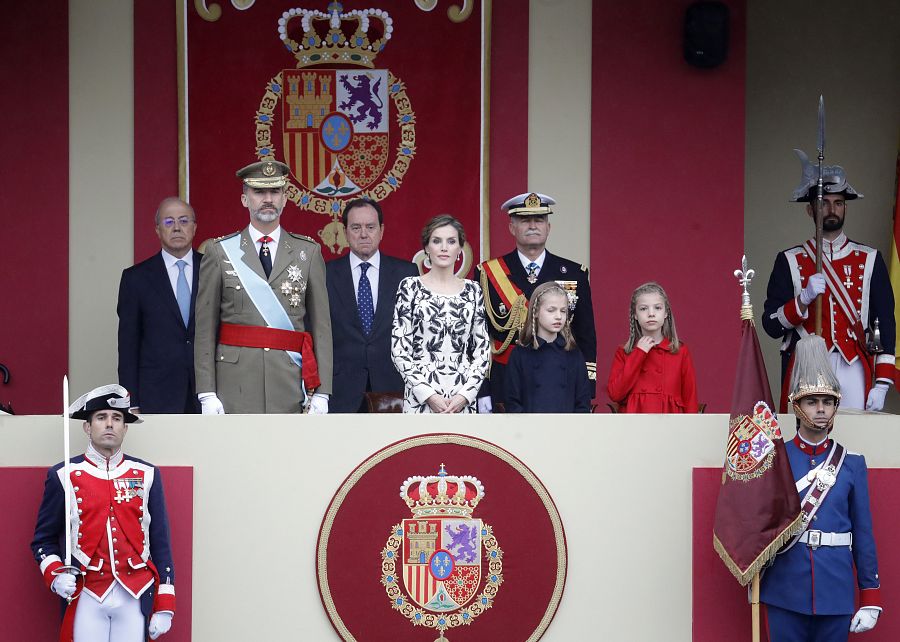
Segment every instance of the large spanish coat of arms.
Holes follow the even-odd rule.
[[[338,218],[347,200],[364,196],[379,202],[399,188],[416,152],[415,117],[404,83],[387,69],[376,69],[373,62],[393,35],[393,22],[386,10],[374,9],[344,11],[341,4],[333,1],[324,11],[295,8],[285,11],[278,21],[278,37],[297,61],[295,68],[284,69],[269,80],[255,118],[255,153],[260,160],[280,160],[292,168],[287,196],[302,209],[332,217],[332,221],[318,232],[323,243],[336,253],[348,246]],[[400,140],[391,141],[391,120],[395,121]]]
[[[401,486],[400,495],[414,515],[394,526],[382,552],[382,582],[393,607],[412,623],[440,630],[439,640],[446,640],[443,633],[449,628],[473,623],[477,617],[492,605],[502,583],[502,552],[490,526],[473,516],[474,509],[484,496],[484,488],[476,477],[448,475],[442,465],[437,475],[409,477]]]

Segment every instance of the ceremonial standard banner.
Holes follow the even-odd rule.
[[[716,507],[713,544],[723,561],[742,586],[748,584],[753,577],[801,527],[800,504],[776,415],[771,409],[773,405],[763,358],[760,349],[751,311],[743,316],[741,339],[725,462]]]
[[[424,222],[436,214],[449,213],[461,220],[477,257],[481,238],[483,198],[483,55],[489,30],[481,3],[442,4],[437,0],[408,0],[379,4],[350,0],[342,3],[323,0],[215,3],[199,1],[181,5],[181,159],[182,191],[197,211],[205,238],[235,231],[247,224],[248,214],[239,201],[241,187],[234,170],[261,159],[276,159],[290,165],[289,201],[282,223],[288,229],[306,234],[321,242],[326,260],[342,254],[348,245],[339,218],[346,201],[363,196],[379,201],[385,211],[386,232],[382,245],[387,253],[411,259],[421,248],[419,237]]]
[[[395,443],[372,455],[352,471],[336,493],[324,517],[318,538],[316,566],[321,599],[333,626],[343,640],[410,642],[500,640],[535,641],[545,633],[561,600],[566,576],[567,554],[562,522],[548,491],[530,469],[510,453],[490,443],[464,435],[438,434],[414,437]]]

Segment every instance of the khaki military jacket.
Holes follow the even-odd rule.
[[[220,243],[221,239],[210,242],[201,263],[195,313],[195,368],[197,393],[215,392],[223,404],[226,413],[285,413],[300,412],[303,399],[299,369],[286,352],[274,349],[222,345],[218,343],[219,323],[265,326],[263,318],[246,292]],[[321,384],[316,392],[331,393],[333,364],[330,314],[326,286],[324,262],[319,245],[308,237],[288,232],[282,228],[272,271],[267,281],[288,314],[295,330],[311,332]],[[246,227],[240,234],[244,263],[265,280],[264,272],[253,242]],[[303,323],[308,314],[309,328]]]

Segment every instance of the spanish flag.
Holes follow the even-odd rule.
[[[896,321],[900,324],[900,150],[898,153],[896,170],[895,201],[893,221],[893,232],[890,265],[890,276],[894,297],[894,313]],[[895,366],[897,370],[894,375],[895,386],[900,392],[900,356],[895,361]]]

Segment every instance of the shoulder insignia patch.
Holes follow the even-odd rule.
[[[293,237],[298,239],[307,241],[311,243],[318,244],[312,237],[297,233],[292,232],[288,232],[289,235]]]
[[[229,234],[213,238],[214,242],[219,242],[222,240],[233,237],[234,236],[240,234],[240,230]]]

